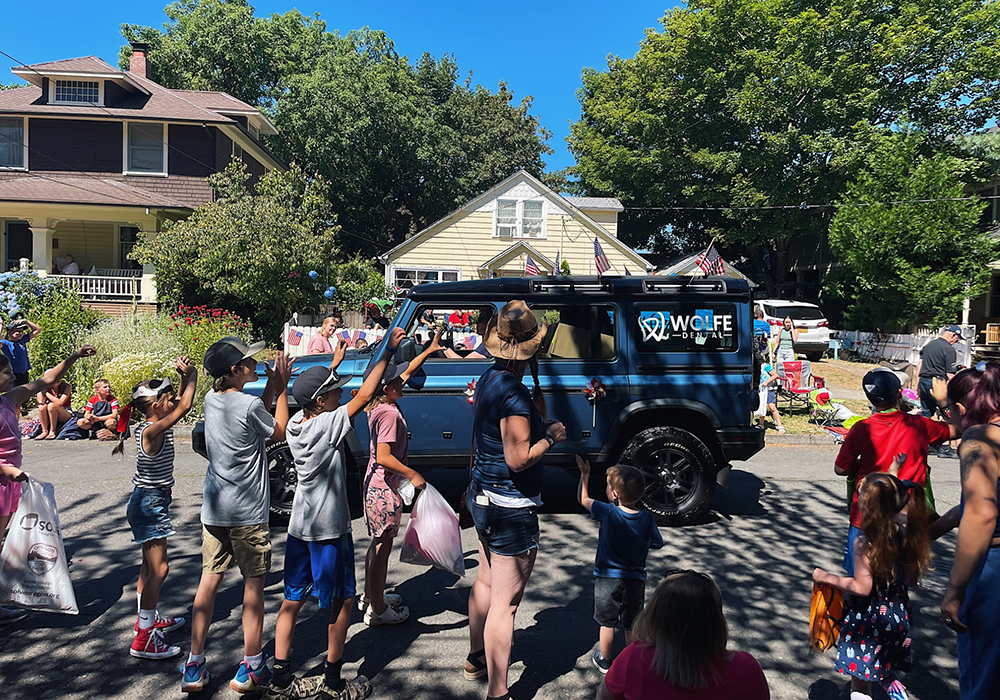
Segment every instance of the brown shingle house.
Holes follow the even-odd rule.
[[[158,231],[165,220],[184,218],[214,196],[205,179],[238,158],[254,178],[282,165],[260,142],[260,135],[277,133],[270,121],[259,110],[225,93],[166,89],[146,77],[146,46],[135,44],[129,70],[123,72],[94,56],[43,63],[11,69],[30,85],[0,92],[0,262],[5,270],[17,268],[25,258],[43,275],[65,266],[67,253],[73,256],[81,274],[61,277],[91,301],[152,304],[156,298],[152,268],[140,266],[126,258],[140,231]]]

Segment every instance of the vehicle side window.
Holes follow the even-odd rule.
[[[496,311],[492,305],[455,307],[440,305],[420,305],[406,328],[407,335],[412,335],[421,344],[425,346],[429,343],[438,329],[442,329],[442,343],[445,347],[445,351],[429,359],[487,359],[481,353],[481,348],[487,323]]]
[[[613,359],[616,355],[616,316],[614,307],[610,305],[580,305],[544,307],[535,305],[531,308],[540,324],[543,318],[548,325],[547,332],[542,344],[539,356],[540,360],[572,360]]]
[[[734,304],[705,302],[701,303],[678,303],[638,304],[635,313],[637,349],[641,352],[732,352],[738,349],[738,325],[740,321]]]

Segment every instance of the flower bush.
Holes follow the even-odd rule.
[[[144,380],[159,377],[170,377],[176,388],[179,384],[174,366],[176,354],[160,352],[149,353],[128,353],[120,355],[99,366],[98,376],[106,379],[110,382],[113,394],[124,404],[131,400],[131,393],[134,386]],[[78,398],[82,395],[84,403],[90,395],[89,386],[87,393],[83,392],[84,386],[73,395]]]
[[[25,315],[38,304],[42,303],[54,295],[60,294],[66,289],[54,279],[41,277],[34,272],[25,270],[0,273],[0,317],[6,322]]]
[[[252,335],[252,326],[237,315],[221,308],[211,308],[205,305],[199,306],[189,306],[181,305],[175,313],[169,315],[170,323],[167,327],[170,336],[178,339],[179,345],[192,362],[200,367],[207,349],[214,343],[224,337],[236,335],[249,343]]]

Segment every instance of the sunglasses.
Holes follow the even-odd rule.
[[[663,580],[671,576],[679,574],[684,574],[696,576],[709,583],[715,583],[709,575],[695,570],[674,568],[666,571],[663,576]]]

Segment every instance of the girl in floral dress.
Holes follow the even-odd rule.
[[[831,585],[845,591],[845,611],[838,642],[837,670],[851,677],[851,700],[870,700],[870,687],[873,682],[878,682],[892,700],[907,700],[906,690],[897,677],[897,672],[909,670],[911,662],[910,616],[912,612],[907,590],[928,570],[931,558],[929,527],[924,495],[922,487],[887,473],[873,473],[864,478],[860,492],[860,504],[863,515],[862,533],[854,550],[855,574],[853,578],[834,575],[817,568],[813,573],[813,581]]]

